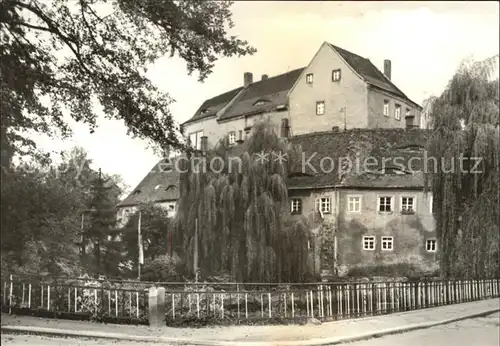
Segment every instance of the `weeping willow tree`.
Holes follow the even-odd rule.
[[[192,155],[188,161],[184,161],[181,168],[179,209],[176,219],[177,226],[174,237],[174,248],[187,265],[186,269],[193,275],[193,253],[197,253],[200,273],[208,275],[229,274],[240,281],[306,281],[309,272],[307,242],[309,238],[309,229],[305,220],[292,221],[289,217],[289,211],[287,191],[287,178],[294,162],[300,164],[300,150],[278,136],[269,124],[262,123],[254,128],[252,136],[243,144],[236,147],[229,147],[226,138],[203,157]]]
[[[492,80],[492,60],[481,63],[464,62],[453,77],[444,93],[434,101],[432,110],[433,132],[428,144],[428,155],[438,159],[434,169],[429,166],[426,182],[426,186],[432,186],[434,209],[439,246],[442,275],[449,277],[482,277],[499,276],[500,248],[499,231],[500,227],[499,164],[500,159],[499,130],[499,80]]]

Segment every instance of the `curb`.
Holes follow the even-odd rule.
[[[52,328],[33,327],[25,326],[1,326],[1,334],[30,334],[63,337],[70,337],[108,339],[127,341],[158,343],[168,343],[174,345],[224,346],[248,346],[252,345],[259,346],[298,346],[335,345],[352,342],[365,340],[390,335],[408,332],[421,329],[425,329],[440,325],[442,325],[473,318],[483,317],[500,311],[499,308],[482,312],[440,321],[416,324],[382,330],[375,332],[371,332],[355,336],[342,336],[331,338],[321,338],[297,341],[279,341],[275,340],[254,342],[250,341],[234,341],[200,340],[181,338],[164,337],[142,336],[137,336],[118,333],[92,332],[64,330]]]

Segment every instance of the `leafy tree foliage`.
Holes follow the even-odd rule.
[[[432,184],[434,208],[441,258],[441,269],[444,276],[486,277],[500,275],[500,199],[499,192],[500,172],[499,93],[498,75],[494,81],[491,77],[492,67],[490,60],[482,63],[464,62],[453,77],[444,93],[433,102],[432,117],[434,132],[428,144],[429,156],[438,158],[437,168],[429,173],[427,182]]]
[[[180,178],[180,199],[174,234],[174,249],[185,262],[186,268],[192,275],[195,249],[197,250],[199,269],[202,275],[211,275],[229,273],[238,280],[253,281],[304,281],[308,273],[307,263],[308,255],[307,243],[309,228],[303,220],[292,222],[288,221],[289,209],[287,194],[287,185],[288,173],[295,162],[299,162],[300,151],[285,140],[277,136],[270,125],[263,123],[254,129],[252,136],[242,146],[234,149],[226,146],[226,140],[222,141],[216,149],[207,153],[204,159],[199,156],[192,156],[190,162],[182,161],[183,165]],[[286,160],[277,160],[275,153],[287,154]]]
[[[141,236],[144,252],[143,251],[145,264],[163,255],[167,255],[168,244],[169,240],[169,233],[171,230],[171,219],[169,218],[168,211],[157,205],[146,205],[141,208]],[[126,250],[125,258],[131,260],[137,267],[138,255],[138,226],[139,212],[135,212],[131,217],[122,231],[122,240]]]
[[[93,104],[98,101],[108,118],[123,120],[132,135],[151,140],[156,144],[180,146],[178,129],[168,109],[173,100],[170,95],[159,90],[146,76],[147,65],[166,55],[181,57],[186,63],[189,74],[197,71],[201,82],[208,76],[218,58],[252,54],[256,51],[248,43],[228,34],[226,30],[233,26],[230,9],[231,2],[154,0],[2,0],[0,4],[0,40],[2,47],[0,54],[2,77],[0,81],[2,124],[2,166],[7,167],[14,152],[32,150],[35,146],[26,133],[35,132],[67,136],[71,130],[62,113],[66,110],[74,120],[88,124],[93,132],[97,117]]]
[[[173,281],[180,281],[179,271],[181,270],[178,260],[171,256],[165,254],[154,258],[145,262],[141,276],[141,280],[148,281],[162,282]]]
[[[88,270],[80,260],[81,222],[81,215],[87,210],[92,198],[92,181],[97,177],[97,173],[89,167],[90,163],[84,150],[77,148],[62,155],[62,162],[58,165],[46,165],[33,162],[17,166],[15,170],[3,173],[3,180],[1,186],[1,231],[2,271],[8,271],[20,274],[29,274],[76,275]],[[111,198],[117,198],[121,192],[120,188],[114,185],[109,191]]]

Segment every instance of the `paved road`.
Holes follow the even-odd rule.
[[[438,326],[428,329],[423,329],[402,334],[394,335],[348,344],[350,346],[449,346],[496,346],[500,345],[500,312],[486,317],[460,321],[455,323]]]
[[[461,346],[496,346],[500,345],[500,312],[486,317],[462,321],[454,323],[397,335],[393,335],[354,343],[349,343],[348,346]],[[1,345],[49,346],[83,346],[114,345],[135,346],[144,345],[144,343],[106,340],[75,339],[71,338],[52,338],[30,335],[1,335]]]
[[[146,343],[128,341],[110,340],[105,339],[61,338],[56,338],[32,335],[9,335],[1,335],[1,345],[13,345],[36,346],[101,346],[105,345],[126,346],[144,346]],[[151,345],[160,345],[155,343],[151,343]],[[162,346],[169,346],[165,344],[161,344]]]

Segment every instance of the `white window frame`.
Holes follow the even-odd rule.
[[[336,70],[332,70],[332,82],[337,82],[341,80],[341,69],[334,69]]]
[[[302,211],[302,200],[299,198],[292,198],[290,202],[290,212],[293,214],[300,214]],[[293,203],[296,202],[295,204]]]
[[[394,237],[390,236],[381,236],[381,250],[384,251],[393,251],[394,249]],[[389,245],[390,243],[390,247],[388,247],[384,248],[384,245]]]
[[[201,131],[197,131],[189,133],[188,137],[191,142],[191,147],[197,150],[200,150],[201,148],[201,137],[203,137],[203,130],[199,130]],[[191,140],[192,136],[194,136],[194,144],[192,140]]]
[[[397,120],[401,120],[401,105],[397,104],[395,106],[395,119]]]
[[[314,74],[313,73],[309,73],[307,74],[306,75],[306,84],[313,84],[314,76]]]
[[[378,195],[377,198],[377,211],[380,213],[393,213],[394,211],[394,196],[390,195]],[[382,211],[380,210],[381,202],[380,198],[390,198],[390,206],[391,210],[389,211]]]
[[[376,237],[374,236],[363,236],[362,241],[362,249],[365,251],[375,251],[376,249]],[[366,242],[368,242],[372,240],[373,242],[373,248],[366,247]]]
[[[348,195],[347,198],[347,209],[348,213],[359,213],[361,212],[362,204],[362,196],[360,195]],[[357,210],[353,209],[351,209],[351,206],[355,206],[356,205],[358,206]],[[357,198],[359,200],[356,202],[352,202],[351,199]]]
[[[413,195],[404,195],[400,196],[400,209],[399,207],[401,214],[403,211],[403,199],[406,198],[412,198],[413,200],[412,205],[413,213],[415,213],[416,215],[417,210],[417,206],[416,208],[417,202],[417,197]]]
[[[325,113],[325,101],[317,101],[316,104],[316,115],[324,115]],[[324,106],[322,107],[322,111],[320,113],[319,108],[320,105]]]
[[[430,239],[426,239],[425,246],[427,252],[437,252],[438,243],[436,238],[428,238]],[[434,249],[429,249],[429,246],[427,245],[431,244],[432,241],[434,245]]]
[[[331,197],[317,197],[315,201],[315,210],[317,213],[320,209],[319,208],[321,207],[321,212],[325,214],[327,214],[331,213],[332,207],[332,202]],[[323,209],[324,205],[326,207],[328,207]]]
[[[384,116],[389,116],[389,100],[384,100],[383,111]]]
[[[236,131],[230,131],[228,135],[229,146],[230,145],[232,145],[236,144]]]

